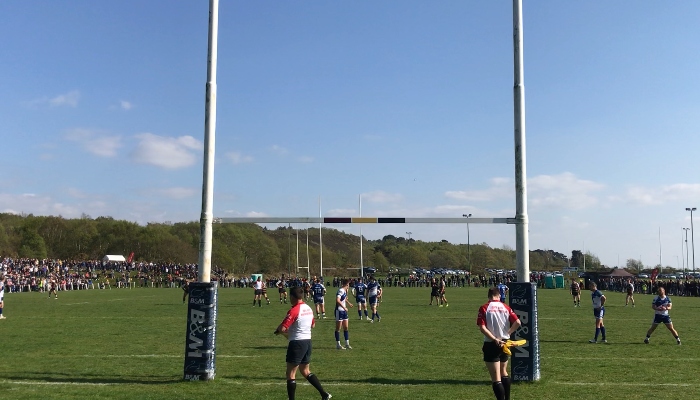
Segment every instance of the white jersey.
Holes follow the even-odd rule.
[[[283,321],[282,326],[288,329],[288,341],[297,340],[304,340],[311,339],[311,330],[314,323],[313,311],[307,304],[300,302],[292,307]]]
[[[4,297],[5,281],[0,281],[0,301],[3,301]]]
[[[367,286],[368,297],[373,297],[378,296],[380,288],[381,288],[379,284],[375,281],[374,282],[370,282]]]
[[[340,305],[341,305],[343,309],[347,310],[346,300],[347,296],[346,290],[342,287],[337,291],[337,293],[336,297],[341,300],[340,301]],[[338,308],[338,304],[336,301],[336,309]]]
[[[485,325],[488,330],[498,339],[510,339],[508,332],[511,324],[519,319],[509,306],[499,301],[490,301],[482,306],[479,310],[477,321],[477,325],[480,326]],[[489,342],[492,340],[484,335],[484,341]]]

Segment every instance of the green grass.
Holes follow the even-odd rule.
[[[182,304],[180,289],[115,289],[61,292],[57,301],[38,293],[5,294],[5,320],[0,321],[0,398],[5,399],[257,399],[286,399],[284,372],[286,340],[271,334],[287,312],[288,305],[279,305],[271,291],[272,306],[251,307],[252,290],[220,289],[217,335],[217,378],[209,382],[182,382],[186,328],[186,306]],[[475,324],[477,307],[485,302],[487,292],[482,288],[448,289],[449,308],[428,307],[428,288],[387,288],[380,308],[382,323],[359,322],[355,311],[351,309],[350,336],[353,351],[338,351],[334,348],[332,309],[314,330],[314,348],[311,369],[336,399],[493,399],[487,372],[481,359],[481,336]],[[541,352],[541,382],[513,386],[513,399],[637,399],[660,395],[667,399],[700,399],[697,378],[700,372],[700,357],[697,353],[700,331],[694,320],[700,309],[700,299],[673,297],[672,319],[684,342],[678,347],[669,332],[660,325],[648,346],[641,343],[652,319],[651,296],[636,295],[637,308],[624,308],[624,294],[607,292],[606,325],[609,344],[587,344],[595,331],[588,292],[584,292],[584,307],[574,309],[565,290],[539,290]],[[318,399],[318,393],[299,376],[297,399]],[[334,290],[326,297],[332,301]]]

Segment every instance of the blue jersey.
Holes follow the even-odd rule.
[[[592,299],[593,309],[597,309],[602,307],[602,299],[603,295],[601,291],[596,289],[596,290],[592,292]]]
[[[369,297],[377,297],[381,288],[379,284],[375,281],[371,282],[369,282],[367,286],[367,292]]]
[[[672,303],[669,297],[665,296],[663,298],[659,296],[657,296],[652,302],[653,305],[657,307],[664,306],[668,307]],[[668,310],[655,310],[655,314],[660,315],[669,315],[669,314]]]
[[[501,301],[505,301],[506,297],[506,292],[508,289],[507,285],[503,283],[501,283],[497,285],[498,290],[499,290]]]
[[[311,286],[311,290],[313,294],[314,298],[316,298],[323,297],[325,293],[325,286],[320,283],[315,283]]]
[[[357,282],[354,287],[356,300],[357,299],[363,299],[365,295],[365,291],[366,291],[368,286],[365,283],[361,282]]]

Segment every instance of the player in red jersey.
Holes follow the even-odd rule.
[[[332,395],[324,390],[316,375],[311,373],[309,366],[312,352],[311,333],[312,328],[315,327],[315,322],[312,308],[303,302],[304,290],[302,287],[294,287],[290,289],[290,301],[292,305],[285,318],[275,331],[274,334],[283,334],[288,337],[289,342],[287,350],[286,361],[287,365],[286,372],[288,398],[291,400],[295,399],[296,381],[296,373],[298,369],[309,383],[316,388],[321,395],[323,400],[331,399]]]
[[[503,351],[504,344],[521,325],[520,320],[510,307],[500,301],[500,293],[498,287],[493,287],[488,290],[489,302],[480,307],[477,319],[477,324],[484,337],[484,343],[482,348],[483,358],[489,372],[492,383],[492,388],[497,400],[509,400],[511,384],[507,366],[509,357]]]

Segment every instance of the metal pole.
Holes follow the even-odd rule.
[[[412,232],[407,232],[405,233],[409,236],[408,243],[409,261],[409,269],[413,268],[412,267],[412,255],[410,249],[410,243]]]
[[[470,253],[470,232],[469,219],[472,215],[471,213],[469,214],[463,214],[463,217],[467,218],[467,225],[468,241],[467,246],[468,244],[468,263],[469,272],[470,276],[472,272],[472,267]]]
[[[291,224],[288,224],[288,258],[287,256],[288,262],[288,273],[287,277],[289,280],[289,278],[291,274]]]
[[[682,257],[684,253],[683,236],[683,232],[682,230],[681,241],[681,257],[682,265],[682,270],[685,276],[686,271],[685,260],[683,257]],[[682,229],[683,231],[683,228]]]
[[[363,240],[362,231],[362,227],[360,224],[360,270],[361,272],[360,277],[364,277],[363,253]],[[358,197],[359,205],[359,214],[360,218],[362,216],[361,199],[361,193]]]
[[[513,34],[514,56],[514,126],[515,160],[516,228],[516,261],[518,282],[530,282],[529,263],[529,244],[528,231],[526,153],[524,76],[523,63],[522,0],[513,0]]]
[[[319,223],[319,236],[320,258],[320,273],[319,278],[323,277],[323,255],[322,234],[322,223]],[[322,218],[321,205],[321,198],[319,195],[319,218]]]
[[[695,267],[694,246],[694,235],[693,216],[693,212],[698,208],[692,207],[694,208],[686,208],[686,210],[689,210],[691,215],[691,239],[692,249],[693,273],[695,273]]]
[[[686,266],[689,270],[690,266],[689,261],[688,240],[687,235],[689,228],[682,228],[685,232],[685,238],[686,256]]]
[[[200,221],[200,237],[198,275],[199,282],[210,282],[211,264],[212,242],[213,198],[215,141],[216,115],[216,76],[217,54],[218,18],[218,0],[210,0],[210,13],[208,39],[208,54],[205,114],[204,155],[202,201],[202,205]]]
[[[661,238],[661,231],[659,226],[659,253],[660,251],[659,258],[659,264],[661,268],[663,268],[662,261],[662,255]]]

